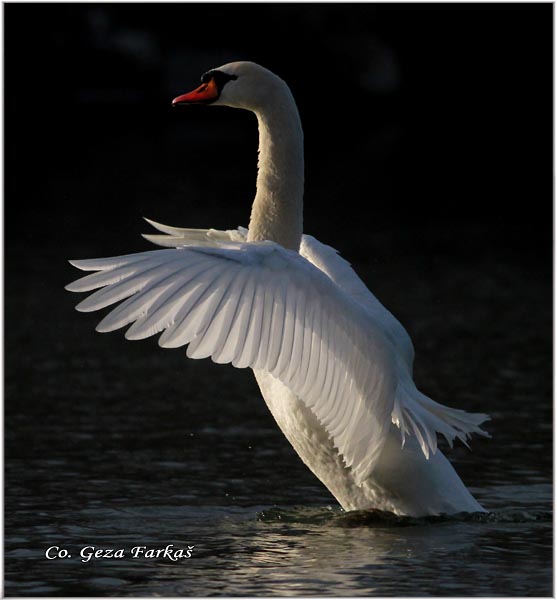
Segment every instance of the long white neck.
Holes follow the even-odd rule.
[[[257,184],[257,191],[252,210],[247,239],[248,241],[271,240],[287,248],[298,251],[301,240],[303,225],[303,198],[304,176],[303,133],[297,108],[289,89],[285,86],[264,108],[255,111],[259,127],[259,154]]]

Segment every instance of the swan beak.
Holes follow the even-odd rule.
[[[217,99],[219,95],[218,87],[213,77],[208,82],[204,83],[199,87],[191,92],[176,97],[172,102],[172,106],[176,106],[184,104],[209,103]]]

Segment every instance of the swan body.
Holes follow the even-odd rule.
[[[189,358],[211,357],[214,361],[252,369],[271,414],[302,460],[333,494],[345,510],[378,509],[413,516],[482,510],[437,446],[438,432],[452,444],[456,437],[465,443],[471,433],[486,434],[480,427],[487,415],[471,414],[438,404],[418,391],[411,376],[415,349],[404,327],[386,310],[336,251],[301,231],[304,176],[302,127],[294,99],[287,85],[273,73],[253,63],[236,61],[204,74],[200,88],[174,99],[174,104],[208,103],[246,109],[256,113],[260,136],[257,187],[249,227],[226,231],[183,229],[147,221],[162,233],[143,236],[164,249],[111,258],[71,261],[77,268],[93,272],[66,287],[72,292],[96,291],[77,306],[80,311],[93,311],[123,301],[100,322],[96,330],[106,332],[131,324],[125,337],[139,340],[162,332],[158,343],[165,348],[187,345]]]

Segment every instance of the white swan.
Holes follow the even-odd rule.
[[[412,379],[413,347],[405,328],[378,301],[336,251],[302,232],[302,204],[304,175],[302,126],[289,86],[273,73],[251,62],[234,62],[205,73],[199,88],[172,101],[174,105],[202,103],[252,110],[258,118],[260,142],[257,187],[249,228],[226,231],[173,228],[148,221],[165,235],[145,235],[152,243],[171,248],[111,258],[71,261],[78,269],[95,272],[67,286],[69,291],[82,292],[100,288],[76,307],[79,311],[94,311],[124,300],[98,324],[97,331],[108,332],[133,323],[126,333],[128,339],[141,339],[162,332],[158,343],[165,348],[187,345],[189,358],[211,357],[214,362],[252,368],[270,412],[303,461],[333,494],[345,510],[376,509],[414,516],[482,510],[437,446],[436,433],[444,435],[451,445],[455,437],[465,442],[471,432],[487,435],[478,426],[489,417],[439,405],[418,391]]]

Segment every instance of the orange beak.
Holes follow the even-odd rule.
[[[172,106],[175,106],[185,104],[208,103],[217,99],[219,95],[218,89],[214,78],[211,78],[208,82],[204,83],[199,87],[193,91],[176,97],[172,102]]]

